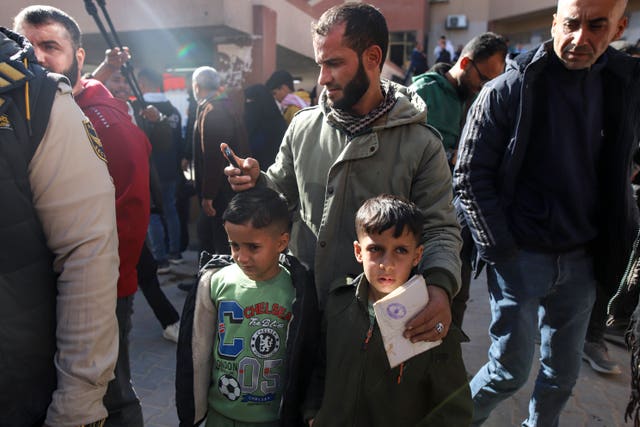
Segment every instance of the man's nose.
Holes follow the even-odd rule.
[[[34,53],[39,64],[40,65],[44,67],[46,67],[45,59],[45,55],[43,53],[42,49],[36,46],[33,46],[34,52]]]
[[[321,66],[318,78],[318,83],[319,85],[324,86],[331,81],[331,74],[329,70],[325,67]]]
[[[580,28],[573,33],[573,41],[574,45],[579,46],[580,46],[586,43],[588,32],[582,25]]]

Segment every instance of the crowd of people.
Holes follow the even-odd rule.
[[[627,28],[626,0],[558,0],[551,28],[552,39],[529,51],[513,55],[504,36],[486,31],[455,51],[446,36],[439,39],[431,69],[421,43],[416,43],[404,85],[380,78],[390,43],[386,19],[375,6],[349,1],[327,9],[312,26],[312,41],[321,92],[316,100],[295,89],[293,76],[283,69],[242,91],[242,109],[216,69],[204,64],[191,75],[194,107],[185,137],[180,113],[164,94],[162,74],[146,67],[133,76],[129,48],[112,48],[92,74],[82,74],[85,57],[81,30],[73,16],[53,6],[28,6],[15,17],[13,31],[0,27],[0,197],[4,205],[0,230],[0,372],[0,427],[141,426],[145,423],[128,362],[133,301],[138,285],[161,325],[163,338],[177,343],[176,406],[181,426],[300,426],[481,426],[497,406],[527,382],[539,339],[540,366],[522,426],[557,426],[578,377],[582,357],[601,373],[618,374],[621,368],[609,359],[603,333],[607,322],[631,323],[629,338],[635,365],[628,415],[640,423],[640,308],[636,308],[640,283],[639,216],[633,185],[640,169],[640,61],[632,46],[610,46]],[[487,277],[490,305],[488,362],[469,378],[462,356],[463,322],[473,275]],[[158,277],[180,263],[188,242],[189,200],[198,197],[197,239],[201,268],[180,312],[160,288]],[[431,345],[393,364],[379,306],[395,296],[385,315],[402,325],[390,334],[414,350],[426,341]],[[427,293],[411,317],[400,292],[412,283]],[[196,174],[192,192],[182,172],[192,167]]]

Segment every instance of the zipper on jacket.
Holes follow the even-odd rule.
[[[366,363],[367,353],[364,353],[362,363],[360,367],[360,374],[358,379],[355,400],[355,414],[358,414],[360,410],[360,400],[361,390],[363,387],[363,379],[365,375],[365,371]],[[365,338],[362,344],[361,349],[362,352],[366,352],[369,343],[372,337],[375,325],[375,316],[371,316],[369,313],[369,327],[365,335]],[[351,424],[354,426],[358,425],[357,415],[356,417]]]
[[[397,378],[397,384],[401,384],[403,374],[405,363],[405,362],[400,363],[399,374]]]
[[[370,325],[368,330],[365,336],[365,339],[362,345],[362,351],[366,351],[370,340],[372,336],[374,325],[373,321]]]

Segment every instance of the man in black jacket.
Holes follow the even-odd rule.
[[[585,333],[598,284],[617,284],[623,272],[637,224],[637,212],[629,183],[630,158],[638,139],[639,61],[608,48],[609,43],[622,35],[627,23],[624,13],[627,0],[559,0],[552,26],[553,39],[529,54],[520,55],[504,74],[486,85],[471,108],[461,140],[461,147],[454,175],[458,205],[469,224],[480,256],[489,263],[488,281],[492,310],[490,361],[475,375],[470,384],[474,401],[474,424],[481,424],[499,402],[516,392],[527,380],[531,366],[538,326],[541,338],[540,353],[541,366],[530,403],[526,426],[556,426],[578,376]]]
[[[159,179],[163,209],[162,214],[152,213],[150,220],[148,237],[153,255],[159,265],[158,272],[169,272],[169,263],[178,264],[183,261],[180,250],[181,236],[180,222],[176,208],[176,187],[180,172],[180,153],[182,146],[181,116],[178,110],[168,99],[163,90],[163,78],[161,74],[151,69],[145,68],[138,73],[138,81],[146,103],[157,108],[160,113],[161,120],[157,122],[147,122],[147,131],[153,148],[152,157]]]

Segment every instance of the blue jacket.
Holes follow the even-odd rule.
[[[459,215],[470,227],[479,255],[485,261],[493,263],[508,259],[518,251],[518,245],[511,231],[507,213],[512,206],[520,172],[530,139],[531,131],[535,125],[533,114],[534,97],[540,95],[534,91],[535,83],[546,67],[553,47],[550,40],[531,53],[523,54],[508,63],[506,72],[485,86],[470,109],[461,137],[459,156],[454,174],[455,202]],[[638,227],[637,212],[629,180],[632,154],[638,149],[640,104],[640,61],[608,47],[606,52],[608,60],[603,71],[604,113],[604,148],[600,165],[602,214],[599,219],[599,235],[591,247],[596,260],[596,275],[601,283],[614,288],[622,275],[635,233]]]

